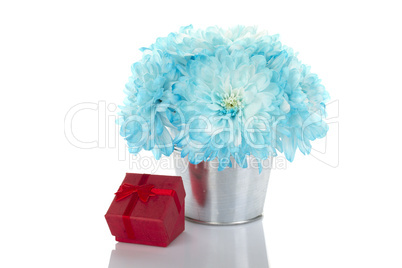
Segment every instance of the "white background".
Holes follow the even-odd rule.
[[[269,268],[321,267],[402,267],[402,218],[401,133],[401,16],[397,1],[251,1],[171,1],[2,1],[0,5],[0,86],[1,136],[0,238],[1,252],[0,267],[108,267],[115,244],[103,216],[126,172],[144,171],[130,166],[129,155],[117,148],[118,138],[113,136],[115,125],[104,120],[113,118],[115,105],[122,103],[124,86],[130,73],[130,65],[141,57],[138,48],[149,45],[159,36],[164,36],[184,25],[192,24],[197,28],[213,25],[228,26],[239,24],[255,25],[281,35],[282,42],[299,52],[300,59],[318,73],[332,98],[330,126],[327,142],[317,142],[313,156],[296,155],[294,163],[272,171],[264,213],[263,228]],[[85,102],[100,105],[98,110],[76,113],[71,129],[78,140],[97,143],[97,148],[89,149],[76,148],[65,136],[65,118],[71,108]],[[146,251],[153,261],[172,252],[138,246],[130,248],[134,255]],[[188,230],[172,246],[184,245],[190,236],[197,244],[196,227],[190,224]],[[203,248],[225,246],[223,240],[203,244]],[[153,267],[151,263],[137,263],[135,257],[129,267]],[[240,253],[230,247],[233,252],[226,252],[227,259]],[[249,239],[234,231],[235,240]],[[99,118],[99,111],[105,111],[106,119]],[[144,168],[149,172],[172,172],[149,169]],[[178,254],[174,259],[178,261],[185,256]],[[103,103],[112,110],[102,110]],[[181,263],[181,267],[196,267]],[[207,254],[199,258],[213,258]]]

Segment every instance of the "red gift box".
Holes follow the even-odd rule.
[[[144,174],[127,173],[125,178],[107,212],[105,217],[111,231],[117,241],[124,242],[166,247],[180,234],[184,231],[184,207],[185,191],[181,177],[175,176],[167,176]]]

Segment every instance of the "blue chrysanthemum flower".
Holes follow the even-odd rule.
[[[291,49],[285,47],[276,53],[267,57],[267,68],[271,69],[274,74],[273,79],[283,91],[283,101],[280,106],[281,110],[286,113],[279,113],[277,117],[279,121],[276,128],[276,147],[278,151],[284,152],[286,157],[289,161],[293,161],[297,147],[304,154],[308,154],[312,151],[310,142],[316,139],[325,137],[328,130],[328,126],[323,119],[326,115],[325,108],[325,104],[329,99],[329,94],[321,84],[316,74],[311,73],[309,67],[300,63],[296,56]]]
[[[121,106],[121,128],[120,133],[127,141],[130,153],[136,154],[143,149],[152,151],[157,160],[162,154],[169,156],[173,151],[173,140],[167,128],[172,126],[167,117],[170,111],[170,107],[174,101],[174,97],[172,94],[172,84],[177,81],[179,74],[176,68],[174,59],[167,53],[161,50],[153,49],[155,50],[144,49],[144,54],[142,60],[132,65],[132,76],[126,86],[126,98],[124,102],[124,106]]]
[[[225,46],[216,49],[215,55],[211,56],[201,53],[189,60],[186,69],[186,74],[180,78],[178,83],[174,84],[173,93],[181,97],[178,106],[184,119],[177,127],[181,131],[175,141],[182,150],[182,157],[188,155],[190,162],[194,164],[219,157],[220,163],[220,170],[231,164],[230,157],[234,158],[240,166],[246,166],[245,157],[251,153],[258,159],[262,160],[275,153],[271,145],[271,127],[275,122],[275,118],[268,113],[276,110],[281,100],[281,91],[275,83],[271,83],[272,71],[265,67],[267,63],[264,56],[256,55],[250,58],[244,50],[233,50],[230,54]]]
[[[317,76],[310,72],[310,68],[301,64],[293,50],[282,45],[278,36],[257,31],[256,27],[239,26],[225,30],[218,27],[210,27],[205,30],[195,30],[191,25],[158,40],[145,50],[141,61],[132,66],[133,75],[126,87],[127,97],[121,111],[122,119],[121,133],[126,139],[131,153],[138,153],[141,149],[152,150],[156,158],[171,154],[174,146],[182,149],[182,157],[188,156],[193,164],[218,158],[220,162],[220,170],[232,164],[228,159],[232,156],[241,166],[246,167],[245,157],[250,154],[261,160],[282,151],[288,160],[293,161],[297,147],[304,154],[310,153],[311,149],[310,141],[324,137],[329,129],[323,119],[325,115],[325,104],[330,98]]]

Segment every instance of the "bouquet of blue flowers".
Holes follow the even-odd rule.
[[[219,158],[219,171],[232,165],[231,157],[242,167],[247,167],[246,157],[251,154],[260,161],[283,152],[289,161],[293,161],[297,147],[304,154],[309,154],[311,150],[310,141],[325,137],[329,126],[322,120],[325,116],[325,104],[330,97],[316,74],[310,72],[310,68],[300,62],[293,50],[281,44],[278,35],[270,35],[253,27],[239,26],[225,30],[218,27],[210,27],[205,30],[195,30],[191,25],[158,40],[148,48],[141,48],[143,55],[141,61],[132,64],[132,74],[126,86],[126,97],[120,113],[121,134],[126,140],[130,153],[136,154],[143,149],[152,151],[157,160],[163,155],[170,156],[175,148],[181,151],[181,157],[187,157],[192,164]]]

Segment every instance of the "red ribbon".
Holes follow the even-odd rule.
[[[144,202],[147,202],[150,196],[155,196],[155,195],[152,191],[154,187],[154,185],[140,185],[138,186],[125,183],[120,186],[119,190],[115,193],[116,197],[116,200],[119,201],[131,195],[132,194],[137,193],[140,200]]]
[[[170,189],[161,189],[153,188],[156,186],[149,184],[145,184],[148,179],[149,174],[143,174],[138,184],[139,185],[134,185],[126,183],[123,183],[115,194],[116,196],[116,201],[119,201],[127,197],[132,196],[123,214],[123,223],[127,232],[128,238],[134,239],[134,233],[133,228],[131,224],[130,216],[132,213],[135,206],[139,199],[145,203],[148,201],[151,196],[157,196],[155,195],[164,196],[173,196],[178,212],[180,212],[181,208],[180,202],[176,192]]]

